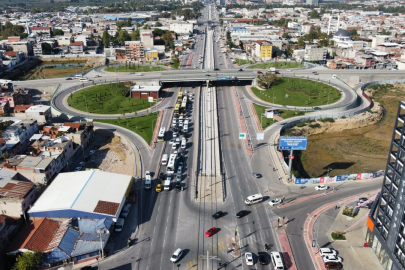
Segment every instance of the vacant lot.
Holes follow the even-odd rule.
[[[156,125],[157,115],[156,113],[152,113],[146,116],[124,119],[120,118],[116,119],[98,119],[94,121],[112,124],[117,125],[130,130],[138,134],[149,144],[151,143],[154,129],[155,125]]]
[[[134,112],[145,109],[151,106],[147,99],[138,99],[130,98],[129,95],[130,83],[121,82],[119,83],[113,83],[94,86],[75,92],[68,99],[68,104],[74,108],[81,111],[99,114],[118,114]]]
[[[155,66],[140,66],[133,64],[134,65],[130,65],[110,66],[106,68],[105,67],[105,71],[110,72],[144,72],[159,71],[163,71],[167,70],[163,67]]]
[[[270,89],[262,91],[255,87],[251,88],[254,94],[259,98],[265,101],[276,104],[292,106],[310,107],[324,105],[333,103],[339,100],[341,97],[340,91],[333,87],[326,84],[315,81],[297,78],[279,77],[277,82],[272,85]]]
[[[268,69],[272,67],[274,67],[277,69],[282,69],[299,68],[305,66],[296,62],[287,61],[289,62],[277,62],[265,63],[255,64],[247,67],[247,68],[252,69]]]
[[[328,166],[333,169],[330,175],[334,175],[368,172],[372,172],[385,169],[397,111],[399,101],[402,100],[405,94],[405,84],[397,84],[395,85],[378,85],[370,89],[373,94],[373,99],[378,102],[385,108],[386,112],[385,116],[381,121],[374,125],[335,133],[327,133],[311,136],[309,136],[307,150],[302,152],[302,161],[305,169],[308,174],[313,177],[324,175]]]
[[[235,58],[235,60],[239,66],[242,65],[249,63],[250,61],[242,59]]]
[[[272,118],[266,118],[265,116],[261,117],[261,115],[263,115],[265,111],[265,109],[268,109],[269,107],[262,106],[257,104],[253,104],[257,115],[258,115],[259,119],[259,121],[262,121],[262,128],[265,129],[269,126],[278,121]],[[284,110],[279,110],[279,116],[284,119],[290,118],[296,116],[303,115],[306,113],[302,111]]]

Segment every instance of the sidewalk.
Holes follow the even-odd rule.
[[[274,226],[276,229],[277,236],[280,244],[285,264],[285,268],[289,270],[297,270],[297,269],[289,241],[286,231],[287,226],[289,221],[287,218],[286,220],[278,222],[276,219],[274,222]]]

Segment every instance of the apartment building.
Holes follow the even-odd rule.
[[[84,46],[82,41],[76,41],[78,42],[70,43],[69,46],[69,52],[73,54],[82,54],[84,51]]]
[[[316,61],[322,61],[326,60],[327,50],[328,49],[315,45],[307,45],[305,48],[305,52],[304,57],[305,61],[311,61],[309,62]]]
[[[158,61],[159,59],[158,54],[158,50],[154,48],[146,48],[144,51],[145,57],[145,61]]]
[[[404,168],[405,160],[405,102],[401,101],[398,107],[393,134],[381,191],[377,197],[368,217],[367,223],[368,229],[366,240],[371,246],[373,251],[385,270],[405,269],[405,210],[405,172]]]
[[[42,105],[34,105],[36,106],[31,106],[25,110],[25,114],[27,118],[37,120],[38,123],[42,123],[43,124],[47,122],[51,119],[51,108],[50,106]]]
[[[256,40],[255,49],[255,55],[256,57],[260,57],[261,59],[266,60],[271,59],[273,51],[273,47],[272,43],[267,41],[261,40],[257,41]]]
[[[34,134],[38,132],[38,127],[37,120],[29,119],[25,119],[27,120],[17,121],[11,125],[2,133],[2,137],[8,140],[7,143],[7,149],[13,148],[15,144],[19,146],[15,149],[16,153],[25,153],[29,143],[30,139]]]
[[[126,59],[134,61],[144,61],[145,57],[144,52],[144,44],[140,41],[125,41]]]

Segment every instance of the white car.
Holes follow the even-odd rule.
[[[91,156],[92,155],[96,152],[96,151],[97,150],[92,150],[89,152]]]
[[[337,256],[325,256],[324,255],[323,260],[325,263],[328,262],[342,262],[342,258]]]
[[[169,142],[169,144],[175,144],[175,139],[171,139]]]
[[[175,138],[177,137],[177,133],[175,132],[174,131],[172,135],[174,139]]]
[[[95,75],[94,78],[98,78],[102,76],[99,75]]]
[[[254,265],[253,254],[249,252],[248,252],[246,253],[245,254],[246,264],[249,265]]]
[[[278,205],[279,204],[283,202],[284,201],[280,198],[276,198],[272,200],[269,202],[270,207],[271,206]]]
[[[175,143],[177,145],[178,145],[182,142],[180,142],[180,138],[176,138]]]
[[[287,69],[287,71],[293,71],[291,69]]]
[[[173,150],[177,149],[177,144],[175,143],[172,144],[172,148]]]
[[[150,171],[146,171],[145,174],[145,179],[147,180],[151,180],[151,176]]]
[[[75,170],[75,172],[81,171],[82,169],[82,167],[76,167]]]
[[[139,76],[143,76],[143,74],[142,73],[138,73],[135,75]]]
[[[319,190],[317,191],[322,190],[327,190],[329,187],[325,185],[319,185],[315,187],[315,190]]]
[[[320,248],[319,252],[321,256],[335,256],[337,255],[337,251],[333,249],[327,248]]]
[[[181,257],[183,253],[183,250],[179,248],[174,252],[174,253],[170,259],[170,261],[174,263],[178,261]]]
[[[83,167],[86,163],[87,162],[82,161],[84,162],[80,162],[79,165],[79,166]]]

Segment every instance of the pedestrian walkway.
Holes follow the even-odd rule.
[[[289,241],[286,231],[287,225],[289,221],[286,219],[283,221],[280,219],[273,221],[274,226],[276,229],[277,236],[279,241],[285,264],[285,269],[293,270],[297,270],[297,269],[293,255]]]

